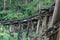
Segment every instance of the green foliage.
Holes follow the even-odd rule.
[[[4,15],[0,17],[0,19],[4,19],[4,20],[12,20],[13,19],[16,18],[16,19],[21,19],[21,18],[24,18],[30,15],[30,14],[34,14],[35,12],[37,12],[37,4],[40,3],[41,8],[47,8],[53,2],[52,0],[34,0],[27,4],[26,6],[25,3],[23,3],[23,0],[22,1],[18,1],[18,0],[15,1],[14,0],[12,0],[11,5],[10,5],[10,0],[6,0],[6,7],[11,10],[6,10],[4,11],[4,10],[0,11],[0,14]],[[1,0],[0,2],[1,2],[1,6],[3,4],[3,1]],[[19,10],[18,10],[18,7],[19,7]],[[20,2],[22,2],[21,4]],[[10,7],[12,7],[10,8]],[[1,8],[1,7],[0,7]],[[17,11],[18,10],[18,11]],[[19,12],[18,12],[19,11]]]

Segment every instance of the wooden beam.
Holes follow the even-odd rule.
[[[49,37],[54,34],[58,32],[59,30],[60,29],[56,30],[56,31],[49,34],[48,37]]]
[[[33,15],[23,19],[18,19],[7,21],[1,21],[1,24],[7,24],[14,23],[12,24],[16,23],[21,22],[21,23],[25,21],[23,20],[30,21],[30,19],[34,20],[33,19],[38,17],[39,16],[46,16],[44,15],[50,16],[52,14],[47,14],[41,13],[43,14],[38,13],[40,14]]]

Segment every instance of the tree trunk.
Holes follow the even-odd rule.
[[[52,18],[50,25],[51,28],[56,22],[60,21],[60,0],[56,0],[55,5],[55,7]]]
[[[25,0],[25,5],[29,4],[28,3],[28,0]]]
[[[6,10],[6,0],[4,0],[4,10]]]
[[[10,8],[11,10],[11,6],[12,2],[11,4],[12,0],[10,0]]]

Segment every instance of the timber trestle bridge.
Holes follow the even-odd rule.
[[[60,16],[59,16],[60,14],[59,14],[60,12],[59,11],[60,10],[59,7],[56,6],[58,3],[53,3],[51,6],[52,6],[46,9],[41,9],[38,14],[35,15],[33,15],[23,19],[15,19],[10,21],[0,21],[1,24],[3,24],[5,26],[5,25],[9,25],[10,26],[10,33],[12,37],[13,37],[14,34],[14,25],[18,25],[17,29],[18,28],[18,39],[17,40],[23,40],[23,31],[26,26],[27,31],[26,31],[26,40],[28,40],[28,38],[30,38],[30,40],[60,40]],[[34,36],[34,29],[36,31],[36,36]],[[58,12],[55,11],[58,10]],[[59,4],[60,5],[60,4]],[[58,9],[59,9],[59,10]],[[56,14],[56,15],[55,14]]]

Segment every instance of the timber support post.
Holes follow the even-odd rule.
[[[41,25],[40,27],[41,23],[41,17],[38,17],[37,29],[36,32],[36,39],[39,40],[40,40],[40,36],[41,30],[40,31]]]
[[[46,40],[47,38],[44,34],[45,30],[46,32],[47,26],[47,17],[49,16],[45,15],[42,20],[42,40]]]
[[[14,29],[13,24],[10,24],[10,34],[12,38],[12,40],[14,40]]]
[[[33,22],[31,20],[31,26],[29,27],[31,27],[30,31],[31,29],[30,36],[30,40],[33,40],[34,38],[33,32],[34,26]]]
[[[22,25],[19,21],[19,25],[18,29],[19,27],[18,32],[18,40],[23,40],[23,30],[22,32],[23,28],[23,23]]]
[[[27,29],[26,36],[26,40],[28,40],[29,34],[29,28],[30,22],[28,22],[27,25]]]
[[[33,40],[34,37],[33,32],[33,28],[34,26],[32,21],[31,18],[29,22],[28,23],[28,27],[27,25],[28,29],[27,27],[28,31],[27,33],[29,34],[27,36],[31,39],[29,40]]]

